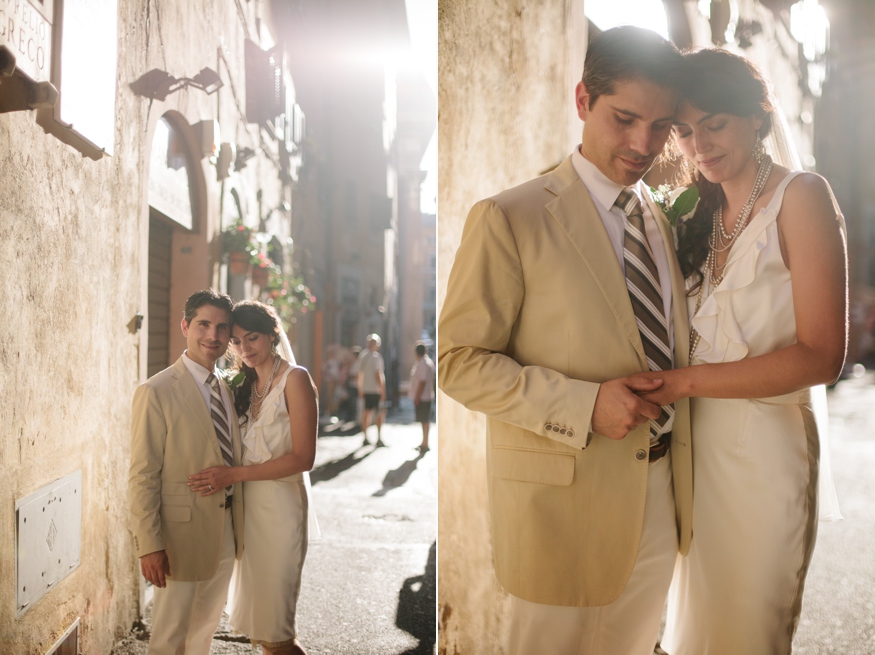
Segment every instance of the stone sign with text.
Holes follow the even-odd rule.
[[[53,0],[0,0],[0,45],[4,45],[16,56],[16,67],[33,80],[38,82],[50,80],[52,34],[52,10]]]

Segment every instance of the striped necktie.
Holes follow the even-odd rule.
[[[224,461],[227,466],[234,466],[233,451],[230,435],[231,433],[227,421],[227,415],[224,403],[222,399],[218,380],[214,374],[210,373],[205,381],[210,387],[211,391],[210,400],[210,408],[211,416],[215,429]],[[229,486],[226,489],[229,493],[233,487]]]
[[[624,261],[627,287],[650,371],[673,369],[673,357],[668,336],[668,330],[658,273],[650,246],[646,236],[641,205],[638,197],[632,189],[626,188],[621,191],[615,204],[626,214],[624,241]],[[650,421],[651,444],[656,441],[656,436],[674,412],[673,405],[662,407],[662,412],[658,419]]]

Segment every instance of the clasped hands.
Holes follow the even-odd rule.
[[[637,426],[659,417],[661,412],[661,407],[675,402],[683,396],[678,387],[675,370],[654,372],[639,373],[623,378],[614,379],[601,384],[592,415],[592,427],[594,432],[617,440],[622,439]]]

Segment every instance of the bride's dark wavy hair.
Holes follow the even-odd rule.
[[[273,307],[257,301],[249,300],[237,302],[234,306],[231,314],[232,326],[239,326],[250,332],[255,332],[273,337],[273,344],[275,348],[280,342],[280,335],[282,328],[278,315]],[[255,370],[245,365],[240,357],[233,353],[232,358],[233,368],[244,373],[245,378],[235,396],[235,406],[238,416],[242,416],[249,410],[251,388],[257,378]]]
[[[758,132],[763,139],[771,132],[774,108],[770,101],[767,83],[756,66],[744,58],[716,48],[709,48],[684,53],[685,66],[682,97],[699,110],[709,114],[723,113],[741,117],[761,116],[764,122]],[[676,182],[684,186],[695,185],[699,188],[700,200],[694,216],[678,226],[678,258],[685,278],[693,276],[697,278],[689,293],[694,294],[703,281],[702,269],[709,250],[708,242],[713,228],[712,221],[713,213],[726,199],[721,186],[710,182],[687,159],[679,169]],[[676,143],[672,147],[679,153]]]

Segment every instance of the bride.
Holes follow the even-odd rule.
[[[237,368],[245,373],[245,380],[235,392],[236,413],[242,417],[243,465],[238,467],[212,467],[190,477],[194,490],[209,495],[238,482],[243,482],[245,510],[243,556],[236,564],[230,590],[230,623],[234,629],[247,635],[269,655],[306,655],[296,639],[295,613],[308,537],[308,471],[312,468],[315,456],[318,411],[315,387],[307,370],[297,366],[279,319],[272,307],[256,301],[242,301],[233,308],[231,345]]]
[[[679,228],[679,259],[687,281],[691,322],[690,367],[641,375],[664,380],[660,389],[642,396],[660,406],[691,396],[694,481],[693,539],[688,557],[679,559],[669,600],[668,621],[662,647],[672,655],[788,655],[801,610],[803,587],[816,536],[819,440],[809,387],[835,380],[842,368],[847,340],[847,273],[842,219],[827,182],[816,174],[792,171],[773,162],[762,145],[777,118],[763,77],[749,61],[721,50],[707,49],[687,54],[686,95],[675,121],[674,135],[701,199],[693,217]]]

